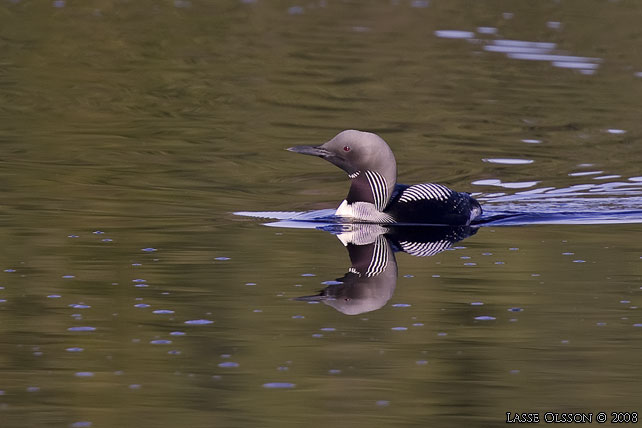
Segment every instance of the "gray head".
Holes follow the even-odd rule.
[[[346,130],[341,132],[329,141],[319,146],[297,146],[287,149],[293,152],[321,157],[345,171],[353,179],[358,173],[368,171],[377,172],[385,178],[389,196],[396,183],[396,160],[388,144],[380,137],[372,133],[355,130]]]

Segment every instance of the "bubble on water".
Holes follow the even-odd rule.
[[[69,235],[66,237],[71,238],[79,238],[79,236],[77,235],[71,234],[73,235]]]
[[[561,29],[562,25],[561,22],[555,21],[548,21],[546,24],[548,28],[553,29]]]
[[[406,274],[405,276],[404,274],[404,278],[414,278],[414,275],[410,274]]]
[[[157,345],[167,345],[172,343],[172,341],[171,340],[161,339],[157,339],[149,342],[150,344]]]
[[[470,305],[473,306],[481,306],[485,304],[482,302],[477,301],[475,302],[471,302]]]
[[[377,402],[376,400],[376,405],[380,407],[386,407],[390,405],[390,401],[386,400],[378,400]]]
[[[40,387],[36,386],[30,386],[26,388],[27,393],[28,392],[36,392],[40,391]]]
[[[610,134],[619,135],[625,134],[628,131],[621,129],[607,129],[607,131],[606,132]]]
[[[596,325],[599,326],[605,326],[608,324],[605,322],[597,322]]]
[[[573,260],[573,263],[584,263],[587,261],[579,259],[577,260]]]
[[[176,312],[172,310],[162,309],[158,309],[160,310],[154,310],[153,313],[156,314],[173,314]]]
[[[146,252],[156,252],[157,250],[156,248],[148,247],[149,248],[145,248],[141,249],[141,251]]]
[[[438,331],[437,336],[446,336],[449,334],[445,332],[439,332]]]
[[[507,310],[510,312],[522,312],[523,310],[523,308],[517,307],[512,307]]]
[[[413,324],[411,325],[415,327],[420,327],[424,326],[424,323],[415,323]]]
[[[506,263],[502,261],[498,261],[493,263],[496,265],[503,265]]]
[[[432,277],[435,278],[439,278],[442,276],[438,274],[433,274]]]
[[[131,384],[127,387],[129,387],[129,389],[135,390],[143,388],[142,387],[142,385],[138,384]]]
[[[71,279],[76,277],[73,275],[63,275],[62,278],[65,279]]]
[[[235,368],[240,366],[239,363],[228,361],[217,364],[219,365],[218,366],[218,367],[225,368]]]
[[[203,319],[197,319],[195,320],[191,320],[185,321],[185,324],[192,325],[206,325],[214,323],[214,321]]]
[[[330,327],[323,327],[325,328],[320,328],[320,331],[331,332],[337,331],[336,330],[336,328]]]
[[[16,272],[16,269],[8,268],[10,269],[5,269],[4,272],[8,273],[12,273]]]
[[[70,352],[80,352],[84,351],[84,348],[76,347],[70,347],[65,349],[67,350],[65,351]]]
[[[247,286],[254,286],[258,284],[252,282],[248,282],[244,284]]]
[[[479,317],[475,317],[475,320],[485,321],[496,320],[496,318],[491,316],[477,316]]]
[[[100,241],[104,242],[113,242],[113,239],[107,238],[105,238]]]
[[[183,353],[179,350],[171,350],[167,352],[169,353],[167,354],[174,355],[179,355]]]
[[[405,308],[413,306],[411,304],[401,303],[396,303],[398,304],[393,304],[392,307],[399,308]]]
[[[516,369],[509,370],[509,373],[512,374],[516,374],[520,373],[520,370]]]
[[[76,372],[75,375],[77,377],[93,377],[94,375],[94,373],[92,372]]]
[[[292,383],[282,382],[273,382],[269,383],[266,383],[262,385],[264,388],[273,389],[288,389],[295,388],[296,384]]]
[[[140,263],[132,263],[131,266],[135,267],[139,267],[143,265]]]
[[[133,279],[132,282],[137,283],[143,283],[147,282],[147,280],[139,278],[137,279]]]
[[[81,303],[77,304],[69,304],[68,306],[75,309],[87,309],[92,307],[90,305],[86,305]]]
[[[182,336],[186,335],[186,333],[181,331],[175,331],[168,333],[172,336]]]
[[[215,260],[220,261],[224,261],[231,260],[231,258],[230,257],[226,257],[222,256],[223,257],[216,257]]]
[[[465,265],[463,266],[475,266],[478,264],[473,262],[468,262],[463,264]]]
[[[92,422],[88,421],[77,421],[79,422],[75,422],[69,425],[70,428],[87,428],[92,426]]]
[[[97,234],[98,235],[106,233],[103,231],[97,230],[92,232],[93,234]]]
[[[392,327],[391,330],[396,331],[405,331],[409,329],[406,327]]]
[[[145,288],[149,287],[149,284],[145,283],[140,283],[133,285],[138,288]]]
[[[635,323],[637,324],[633,324],[633,327],[642,327],[642,323]]]
[[[529,144],[540,144],[542,141],[538,139],[522,139],[521,142]]]
[[[426,360],[420,360],[416,361],[416,364],[419,365],[427,365],[428,363],[428,361]]]
[[[96,329],[95,327],[87,326],[80,326],[76,327],[71,327],[66,330],[70,331],[79,332],[84,332],[95,331]]]
[[[315,277],[316,275],[317,274],[309,273],[305,273],[300,275],[303,277]]]
[[[253,312],[256,313],[261,313],[264,311],[260,309],[254,309]]]
[[[147,308],[151,306],[151,305],[143,303],[139,303],[141,304],[135,304],[134,307],[139,308]]]
[[[343,282],[334,280],[327,280],[329,281],[324,281],[320,283],[323,285],[339,285],[343,284]],[[299,283],[298,286],[301,286]]]
[[[303,319],[306,317],[303,315],[295,315],[290,318],[294,319]]]

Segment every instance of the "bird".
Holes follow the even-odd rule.
[[[350,129],[342,131],[333,138],[322,145],[314,146],[301,145],[288,148],[289,151],[301,154],[321,157],[346,172],[351,182],[348,194],[334,214],[351,222],[375,223],[380,224],[398,223],[460,226],[469,225],[481,216],[483,211],[480,203],[467,193],[455,191],[441,184],[433,183],[426,183],[411,185],[397,184],[397,167],[394,155],[388,144],[379,136],[373,133]]]

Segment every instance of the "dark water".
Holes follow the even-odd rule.
[[[0,5],[0,237],[0,427],[235,426],[503,426],[507,412],[640,411],[642,254],[640,216],[642,193],[640,101],[642,97],[641,4],[635,1],[317,1],[302,3],[284,1],[2,1]],[[347,190],[346,176],[327,163],[285,152],[287,146],[322,143],[346,127],[377,132],[391,144],[399,165],[400,183],[435,181],[476,195],[488,212],[520,212],[530,221],[486,226],[431,258],[396,253],[396,282],[382,308],[349,316],[322,301],[297,301],[335,283],[351,266],[348,252],[335,234],[319,230],[264,226],[265,220],[233,215],[239,211],[304,211],[336,208]]]

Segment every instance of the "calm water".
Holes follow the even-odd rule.
[[[155,427],[444,426],[503,426],[507,412],[641,411],[642,349],[641,142],[642,61],[639,2],[583,0],[539,1],[216,1],[0,1],[0,238],[0,427]],[[431,258],[396,253],[397,274],[380,309],[348,316],[329,304],[294,300],[333,285],[352,266],[346,249],[333,234],[318,230],[264,226],[261,219],[234,216],[235,211],[303,211],[336,207],[348,188],[344,174],[318,159],[300,157],[283,150],[292,145],[322,143],[347,127],[377,132],[388,141],[398,157],[400,183],[435,181],[476,194],[488,211],[594,213],[591,221],[487,227]]]

